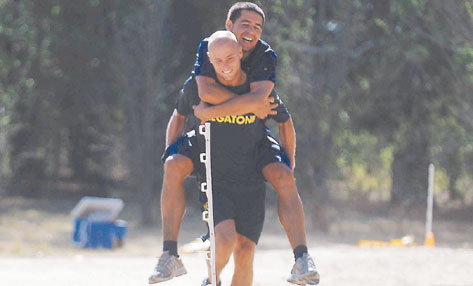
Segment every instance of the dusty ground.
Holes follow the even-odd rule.
[[[138,209],[134,204],[127,204],[122,216],[130,224],[124,247],[111,250],[87,250],[75,248],[70,241],[72,226],[68,213],[75,203],[71,201],[34,201],[15,198],[0,197],[0,285],[37,285],[41,286],[68,285],[147,285],[147,278],[156,262],[155,256],[159,255],[161,246],[159,227],[140,227],[136,220]],[[424,227],[421,221],[402,221],[382,216],[366,215],[360,212],[344,210],[344,214],[335,218],[328,234],[308,230],[309,249],[322,275],[321,285],[427,285],[458,286],[473,285],[473,277],[470,273],[473,263],[473,220],[454,221],[434,218],[434,227],[437,243],[436,248],[412,247],[395,248],[391,247],[361,248],[354,246],[359,239],[371,239],[388,240],[408,234],[415,235],[417,243],[422,244]],[[292,285],[285,282],[294,261],[286,237],[276,218],[274,210],[269,209],[262,237],[256,253],[254,286],[267,285]],[[182,255],[188,274],[160,284],[164,286],[183,285],[199,285],[206,273],[202,253]],[[190,241],[204,229],[198,214],[191,210],[185,216],[180,244]],[[223,285],[229,285],[233,265],[229,265],[223,274]]]
[[[399,249],[387,248],[363,249],[350,246],[311,247],[310,252],[317,257],[317,261],[322,277],[321,285],[434,285],[473,285],[473,278],[470,273],[473,268],[473,251],[469,249],[459,249],[438,248],[434,249],[416,248],[403,248]],[[0,274],[2,285],[18,286],[29,285],[66,285],[70,286],[83,285],[147,285],[147,279],[154,261],[152,255],[140,256],[112,255],[108,254],[94,255],[88,253],[80,255],[69,255],[54,257],[34,257],[30,258],[4,257],[0,259]],[[255,263],[255,285],[291,285],[285,281],[291,265],[291,257],[287,251],[280,249],[258,251]],[[198,285],[204,276],[205,268],[201,254],[182,255],[189,273],[170,281],[162,283],[163,286]],[[223,285],[230,285],[231,266],[222,274]]]

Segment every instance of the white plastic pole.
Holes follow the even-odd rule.
[[[432,225],[433,209],[434,187],[434,177],[435,169],[433,164],[432,163],[429,165],[428,172],[428,193],[427,200],[426,221],[425,232],[426,238],[432,231]]]
[[[199,125],[199,133],[205,137],[205,153],[201,153],[200,158],[201,162],[205,164],[206,170],[206,182],[201,184],[201,191],[206,193],[208,204],[208,214],[204,212],[203,218],[208,224],[209,228],[210,240],[210,253],[207,253],[207,259],[209,259],[211,263],[212,286],[217,285],[215,261],[215,237],[214,226],[213,203],[212,188],[211,165],[211,154],[210,123],[206,121],[205,125]]]

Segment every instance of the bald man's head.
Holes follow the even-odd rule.
[[[208,41],[208,51],[210,52],[217,47],[220,47],[220,45],[228,45],[233,46],[237,48],[239,48],[239,44],[236,37],[232,32],[228,31],[215,31],[210,37]]]
[[[243,55],[241,47],[234,34],[228,31],[217,31],[210,36],[208,43],[208,54],[210,62],[212,63],[219,79],[221,81],[231,82],[240,75],[241,71],[240,65],[240,61]]]

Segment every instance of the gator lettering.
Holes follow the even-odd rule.
[[[212,118],[211,121],[216,121],[220,123],[226,123],[242,125],[246,125],[255,123],[256,117],[255,115],[241,115],[237,116],[234,115],[230,116]]]

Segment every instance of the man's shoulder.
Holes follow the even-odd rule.
[[[262,62],[271,63],[269,62],[276,63],[277,59],[277,55],[275,51],[273,50],[269,44],[264,41],[260,39],[259,40],[251,54],[246,60],[246,63],[250,65],[251,66],[259,66]]]
[[[194,75],[190,75],[184,83],[182,90],[182,92],[186,94],[197,93],[197,86],[196,82],[195,77]]]
[[[209,37],[207,37],[202,40],[201,41],[199,44],[199,51],[204,50],[206,51],[208,49],[208,45]]]
[[[276,57],[277,55],[276,53],[268,43],[261,39],[259,39],[259,41],[257,44],[255,51],[262,53],[260,54],[268,55]]]

